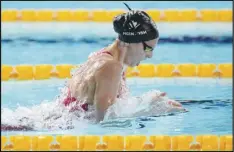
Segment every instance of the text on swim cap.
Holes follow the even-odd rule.
[[[123,35],[127,35],[130,36],[128,35],[134,36],[136,34],[133,32],[123,32]],[[147,31],[140,31],[135,33],[138,35],[142,35],[147,34]]]

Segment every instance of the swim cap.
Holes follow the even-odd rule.
[[[159,35],[156,24],[154,22],[151,18],[146,12],[138,10],[131,10],[127,4],[125,4],[128,8],[130,11],[126,13],[121,14],[115,17],[113,21],[113,24],[115,32],[118,33],[118,38],[122,41],[128,43],[137,43],[145,41],[148,41],[159,37]]]

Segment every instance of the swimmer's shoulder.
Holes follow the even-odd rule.
[[[106,60],[104,64],[102,66],[97,72],[97,74],[102,74],[106,75],[104,74],[112,75],[116,75],[120,74],[123,68],[123,66],[119,61],[113,60]]]

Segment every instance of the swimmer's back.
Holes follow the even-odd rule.
[[[80,100],[89,104],[93,104],[95,91],[96,85],[96,80],[95,75],[99,72],[106,67],[110,66],[111,65],[114,69],[115,65],[116,67],[120,67],[121,66],[119,62],[114,60],[112,56],[108,53],[100,53],[102,54],[92,57],[91,57],[81,66],[78,69],[74,74],[69,83],[69,87],[72,96],[79,99]]]

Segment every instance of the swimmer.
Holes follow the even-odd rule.
[[[155,23],[145,11],[135,10],[131,10],[127,4],[124,4],[129,8],[129,12],[121,14],[115,17],[113,21],[113,26],[114,30],[118,35],[117,39],[113,43],[99,51],[94,53],[89,56],[87,61],[79,67],[67,84],[67,98],[63,99],[63,104],[70,107],[70,112],[81,111],[88,112],[91,106],[94,110],[94,116],[97,123],[103,120],[105,114],[108,108],[116,102],[117,98],[122,98],[127,95],[128,91],[125,80],[125,71],[128,66],[132,67],[137,66],[144,60],[153,56],[153,51],[157,45],[159,38],[159,33]],[[167,103],[173,106],[173,110],[181,111],[185,110],[180,103],[173,100],[171,100]],[[166,93],[161,93],[160,95],[156,95],[151,99],[156,103],[160,97],[164,97]]]

